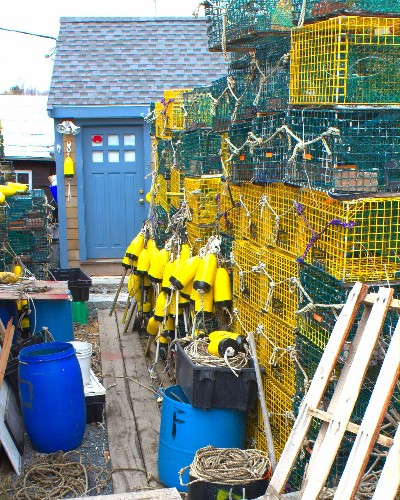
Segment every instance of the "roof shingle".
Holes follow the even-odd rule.
[[[164,89],[173,88],[183,88],[209,84],[213,80],[227,73],[227,65],[222,55],[209,52],[207,46],[206,22],[203,18],[61,18],[57,49],[48,101],[48,108],[64,106],[117,105],[147,105],[152,101],[162,98]]]

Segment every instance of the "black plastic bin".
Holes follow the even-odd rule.
[[[92,284],[92,280],[79,268],[72,268],[68,269],[55,269],[49,271],[51,276],[53,276],[56,281],[68,281],[68,288],[70,291],[74,302],[85,302],[89,300],[89,289]]]
[[[193,407],[205,409],[214,408],[225,408],[236,409],[242,411],[246,411],[254,405],[257,397],[257,384],[255,371],[253,367],[247,368],[243,368],[238,372],[238,377],[228,368],[202,366],[194,364],[185,352],[181,345],[177,343],[176,374],[176,380],[178,385],[180,385],[185,395]]]

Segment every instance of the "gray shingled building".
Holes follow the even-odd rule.
[[[162,98],[165,88],[188,88],[209,83],[227,72],[227,66],[221,54],[210,53],[207,47],[206,20],[201,18],[61,18],[57,49],[48,102],[48,112],[55,122],[55,127],[63,121],[71,121],[81,129],[77,135],[55,133],[60,227],[60,257],[62,267],[82,267],[93,273],[112,271],[112,262],[119,262],[129,241],[139,229],[147,214],[147,206],[142,201],[149,187],[145,178],[150,161],[150,145],[149,126],[142,118],[147,114],[150,102]],[[75,164],[74,178],[64,181],[64,161],[68,152]],[[109,265],[106,270],[99,265]]]

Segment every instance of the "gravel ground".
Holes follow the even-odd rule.
[[[101,481],[108,476],[109,480],[106,482],[105,487],[97,492],[94,490],[89,495],[97,494],[106,495],[112,493],[112,482],[110,478],[110,467],[106,423],[103,418],[103,422],[87,424],[83,440],[81,446],[76,449],[70,458],[75,461],[80,460],[89,468],[89,483],[92,488],[96,486],[96,479]],[[101,366],[99,340],[98,332],[97,309],[93,309],[90,314],[87,325],[74,324],[74,330],[75,340],[87,341],[92,344],[93,351],[92,362],[91,366],[94,373],[101,379]],[[34,450],[27,435],[25,435],[25,449],[22,458],[22,474],[20,478],[27,474],[29,468],[37,459],[46,460],[49,456],[45,454],[41,454]],[[9,498],[22,498],[31,500],[36,499],[40,500],[44,498],[43,491],[36,494],[33,490],[29,494],[22,493],[17,497],[18,482],[17,484],[18,476],[13,473],[12,480],[12,492]],[[72,498],[75,494],[62,494],[57,493],[55,496],[45,498]],[[96,471],[90,472],[89,463],[95,467]],[[104,472],[97,476],[100,467]],[[53,478],[54,484],[57,478]]]

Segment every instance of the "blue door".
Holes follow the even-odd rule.
[[[143,127],[139,126],[100,126],[83,128],[83,164],[85,195],[85,214],[87,259],[112,258],[122,258],[129,243],[139,230],[146,216],[144,199],[145,197]]]

